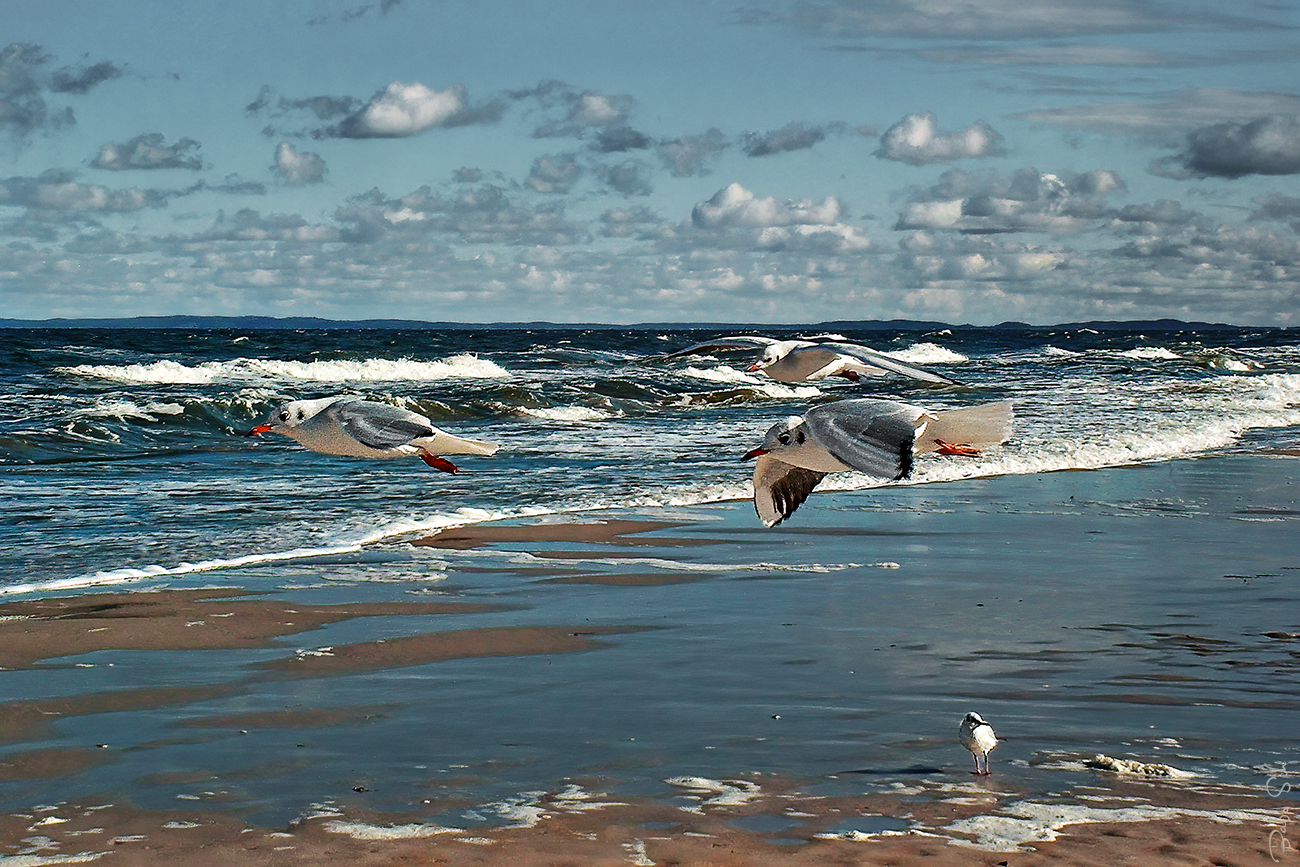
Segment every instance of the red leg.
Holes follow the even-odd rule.
[[[422,450],[419,454],[423,461],[429,466],[444,472],[452,474],[458,473],[458,469],[451,462],[444,458]]]

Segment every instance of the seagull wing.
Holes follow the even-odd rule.
[[[378,449],[389,449],[403,445],[416,438],[435,435],[436,431],[424,417],[405,409],[381,403],[358,400],[347,400],[334,403],[324,411],[342,426],[347,434],[368,447]]]
[[[761,350],[770,345],[779,342],[776,339],[754,335],[739,335],[737,336],[719,337],[715,339],[694,344],[683,349],[663,356],[665,358],[673,358],[700,354],[712,351],[734,352],[755,351]]]
[[[913,448],[917,435],[926,428],[920,417],[925,413],[918,407],[882,399],[851,399],[814,407],[803,414],[805,425],[812,439],[839,461],[862,472],[885,479],[898,480],[910,474],[913,463]]]
[[[848,358],[865,364],[869,369],[855,371],[869,375],[879,375],[883,372],[891,372],[923,381],[941,384],[958,384],[956,380],[925,368],[905,363],[862,345],[842,342],[818,343],[818,349],[828,349]]]
[[[791,515],[806,499],[825,474],[787,464],[768,454],[758,457],[754,471],[753,480],[755,509],[761,521],[769,528],[775,526]]]

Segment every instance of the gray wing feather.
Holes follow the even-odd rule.
[[[813,439],[839,461],[862,472],[885,479],[898,480],[910,475],[913,465],[913,450],[922,412],[919,408],[889,400],[855,399],[817,406],[804,413],[804,423]]]
[[[742,335],[738,336],[721,337],[691,345],[662,357],[673,358],[702,353],[715,350],[732,352],[760,350],[778,341],[772,338],[758,336]]]
[[[943,384],[958,384],[956,380],[925,368],[899,361],[862,345],[838,342],[818,343],[819,348],[830,349],[842,355],[848,356],[864,363],[875,366],[887,371],[924,381]]]
[[[771,456],[758,457],[753,476],[755,511],[766,527],[774,527],[787,518],[800,506],[826,473],[804,469],[787,464]]]
[[[359,400],[348,400],[333,404],[325,411],[337,421],[351,437],[369,447],[379,449],[395,448],[421,436],[432,436],[436,431],[422,416],[405,409],[381,403]]]

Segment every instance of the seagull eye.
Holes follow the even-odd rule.
[[[777,440],[782,444],[789,444],[790,440],[790,436],[787,432],[782,434],[778,435]]]
[[[289,420],[290,414],[287,410],[282,410],[279,415],[280,421],[285,422]]]

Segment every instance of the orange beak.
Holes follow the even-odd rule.
[[[752,450],[745,454],[741,459],[743,461],[753,459],[769,453],[769,450],[761,447]]]
[[[272,425],[264,423],[256,426],[243,435],[248,436],[254,436],[271,430]]]

